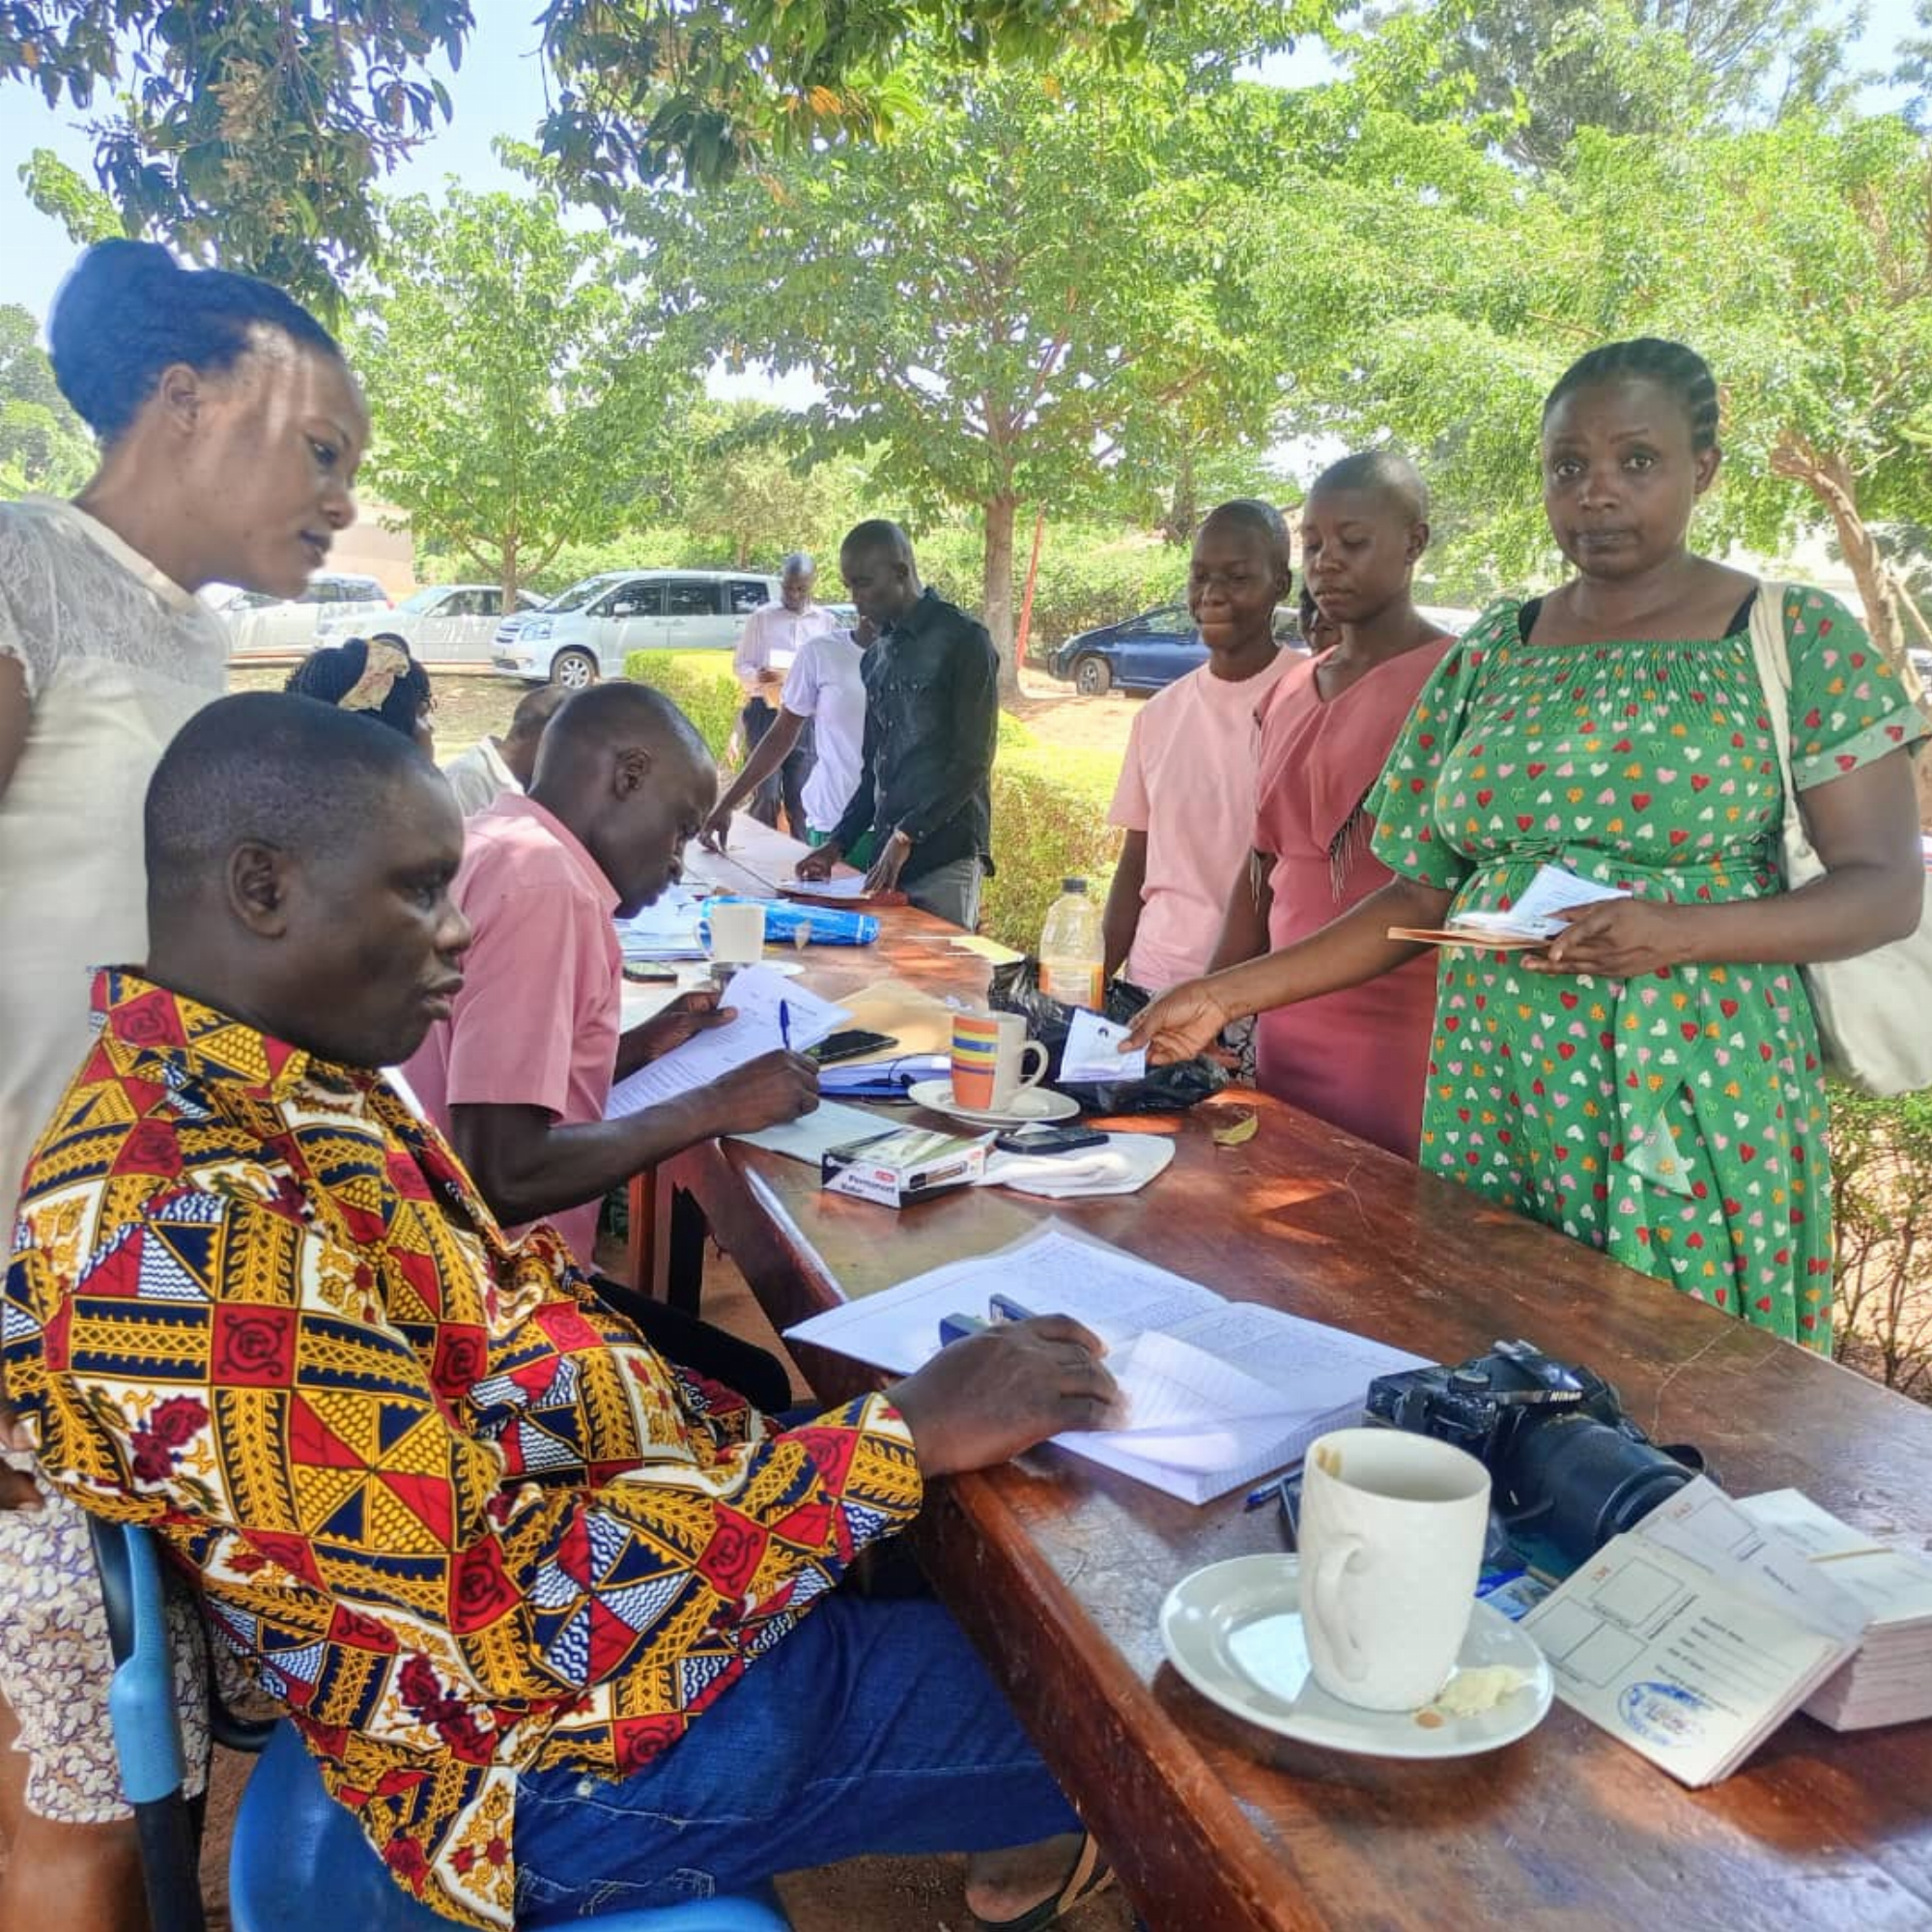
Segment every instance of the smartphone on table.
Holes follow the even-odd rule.
[[[1020,1154],[1060,1154],[1105,1145],[1108,1137],[1104,1132],[1083,1126],[1037,1123],[1013,1128],[995,1135],[995,1150]]]
[[[854,1029],[835,1033],[807,1050],[807,1056],[822,1066],[864,1057],[890,1049],[898,1043],[895,1037],[878,1033]]]

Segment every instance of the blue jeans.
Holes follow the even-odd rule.
[[[519,1926],[556,1925],[596,1911],[643,1908],[751,1889],[776,1874],[870,1854],[930,1854],[1001,1849],[1081,1829],[1077,1818],[951,1613],[931,1599],[878,1601],[838,1592],[819,1604],[795,1632],[696,1721],[685,1739],[639,1773],[615,1782],[566,1769],[527,1773],[520,1781],[515,1826]]]

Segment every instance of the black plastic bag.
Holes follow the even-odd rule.
[[[1116,1083],[1062,1082],[1058,1077],[1073,1009],[1039,989],[1037,961],[1030,957],[995,968],[989,984],[988,1003],[992,1010],[1018,1013],[1026,1019],[1029,1037],[1046,1047],[1049,1055],[1048,1083],[1077,1100],[1083,1112],[1101,1116],[1178,1112],[1189,1108],[1227,1085],[1228,1075],[1220,1065],[1205,1057],[1150,1068],[1145,1080]],[[1117,979],[1106,989],[1103,1013],[1108,1020],[1123,1024],[1133,1019],[1152,997],[1147,990]]]

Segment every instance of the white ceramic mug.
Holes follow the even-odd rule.
[[[711,959],[715,964],[735,965],[756,964],[762,957],[765,940],[765,906],[757,901],[713,901],[707,908]]]
[[[1307,1452],[1298,1526],[1300,1607],[1315,1677],[1324,1690],[1344,1702],[1379,1712],[1418,1709],[1437,1695],[1456,1662],[1471,1614],[1487,1526],[1491,1486],[1489,1472],[1472,1455],[1436,1439],[1392,1429],[1355,1428],[1325,1434]]]

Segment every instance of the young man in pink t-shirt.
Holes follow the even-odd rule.
[[[1106,978],[1123,969],[1128,980],[1154,993],[1207,971],[1218,938],[1230,892],[1251,850],[1256,801],[1257,716],[1292,655],[1279,649],[1272,630],[1275,608],[1290,594],[1290,540],[1279,511],[1257,499],[1235,499],[1212,511],[1197,535],[1190,571],[1189,607],[1209,654],[1208,663],[1147,701],[1134,721],[1109,820],[1126,833],[1104,915]]]

